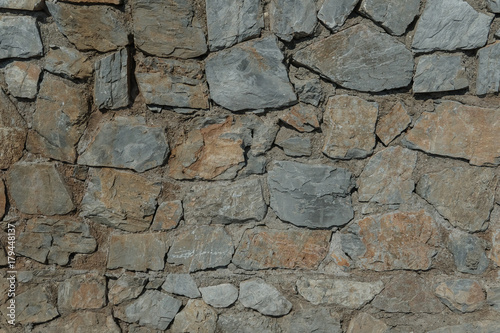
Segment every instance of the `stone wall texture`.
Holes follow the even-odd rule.
[[[0,0],[0,332],[156,333],[161,332],[217,333],[500,333],[500,0]],[[10,307],[15,300],[15,321]]]

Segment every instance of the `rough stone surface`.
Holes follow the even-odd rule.
[[[289,230],[275,230],[262,227],[246,230],[238,247],[233,257],[233,263],[238,266],[246,270],[254,270],[274,268],[297,269],[315,269],[324,258],[328,252],[329,242],[331,235],[329,231]]]
[[[42,323],[52,319],[59,315],[59,313],[56,307],[53,303],[53,294],[49,287],[41,285],[31,288],[20,294],[17,294],[15,299],[16,309],[16,322],[25,324],[32,323],[30,324]]]
[[[180,221],[183,216],[183,211],[182,202],[179,200],[172,201],[162,202],[157,208],[153,222],[151,226],[151,231],[164,231],[172,229],[176,227]]]
[[[214,307],[219,308],[225,308],[230,306],[235,303],[238,298],[239,293],[237,288],[233,285],[228,283],[216,285],[213,286],[203,287],[199,289],[201,293],[203,300],[208,304]]]
[[[7,184],[13,204],[22,212],[28,214],[59,215],[67,214],[75,208],[69,191],[66,187],[62,177],[56,169],[54,163],[46,163],[20,162],[13,165],[10,169],[7,175]]]
[[[165,281],[161,288],[167,292],[191,298],[198,298],[202,296],[199,291],[196,283],[192,277],[188,274],[170,274],[166,277]]]
[[[297,282],[297,289],[300,295],[313,304],[318,305],[333,304],[352,309],[358,309],[370,301],[383,290],[384,286],[383,281],[367,282],[362,282],[347,280],[340,280],[326,279],[320,280],[303,278]]]
[[[460,272],[479,275],[485,272],[489,264],[489,261],[485,253],[485,249],[486,245],[484,240],[476,236],[456,231],[456,230],[449,235],[449,242],[448,247],[453,256],[456,268]]]
[[[264,23],[260,8],[260,4],[259,0],[240,0],[236,1],[230,0],[206,0],[206,7],[209,50],[214,51],[229,47],[237,43],[259,36]]]
[[[96,50],[100,52],[107,52],[115,50],[128,44],[128,30],[125,23],[124,16],[120,11],[110,6],[93,5],[91,6],[82,6],[47,0],[46,5],[51,15],[53,16],[59,30],[80,50]]]
[[[362,0],[359,11],[381,25],[386,30],[391,34],[400,36],[400,35],[404,34],[408,26],[413,22],[414,18],[418,15],[420,6],[421,0],[406,0],[402,1],[396,0]]]
[[[413,89],[413,93],[424,93],[450,91],[467,88],[469,84],[465,70],[465,68],[462,64],[462,55],[445,55],[433,54],[420,57],[418,61],[414,78]]]
[[[7,199],[6,195],[6,191],[5,186],[3,180],[0,179],[0,220],[2,219],[6,212]]]
[[[446,101],[436,105],[435,112],[424,112],[406,136],[404,142],[408,147],[418,149],[433,154],[447,156],[469,160],[470,164],[482,166],[495,166],[500,164],[500,147],[496,144],[500,139],[500,122],[497,116],[498,110],[464,105],[456,102]]]
[[[487,227],[487,223],[494,204],[494,195],[496,186],[498,182],[495,174],[492,169],[471,167],[466,168],[460,167],[446,169],[436,173],[424,174],[420,179],[417,185],[416,192],[418,194],[434,206],[440,214],[444,217],[454,226],[472,232],[483,230]]]
[[[111,235],[109,253],[107,264],[107,268],[112,269],[122,267],[129,270],[139,271],[156,270],[162,270],[164,267],[164,259],[168,248],[163,238],[162,234],[156,233],[148,233],[144,234],[133,234]]]
[[[327,78],[343,87],[356,90],[374,92],[407,86],[412,81],[414,62],[412,54],[404,45],[388,35],[371,30],[367,25],[359,24],[314,43],[298,51],[293,57],[295,61],[321,74]],[[387,59],[394,59],[388,62]]]
[[[283,332],[292,333],[343,333],[339,321],[339,320],[331,310],[323,308],[311,308],[307,309],[296,310],[290,315],[283,317],[280,323],[280,326]]]
[[[162,57],[192,58],[200,56],[206,53],[207,47],[204,32],[199,18],[195,15],[193,1],[189,0],[170,0],[166,1],[160,0],[134,0],[132,3],[132,15],[135,46],[146,53]],[[155,25],[150,23],[155,21]]]
[[[42,55],[43,51],[43,46],[40,37],[35,18],[26,16],[0,16],[0,34],[2,37],[2,42],[0,46],[0,59],[13,58],[27,58]]]
[[[0,8],[12,9],[21,10],[27,10],[31,11],[35,10],[39,10],[43,8],[44,0],[19,0],[15,1],[7,0],[0,0]]]
[[[16,107],[7,96],[1,88],[0,90],[0,108],[3,112],[0,112],[0,142],[2,143],[0,146],[0,169],[6,169],[21,158],[26,140],[27,130],[26,122],[25,121],[18,112]]]
[[[500,324],[498,321],[484,320],[480,321],[462,324],[451,326],[442,327],[428,332],[429,333],[468,333],[472,332],[477,333],[489,333],[498,332],[500,329]]]
[[[104,4],[117,5],[121,5],[123,2],[123,0],[61,0],[62,2],[66,2],[84,4]]]
[[[142,172],[154,168],[163,164],[170,150],[167,141],[164,128],[160,127],[146,125],[145,121],[143,117],[117,117],[112,120],[103,124],[87,148],[78,159],[78,164],[93,166],[98,166],[133,169],[138,172]]]
[[[60,74],[65,75],[71,78],[84,79],[92,76],[93,68],[92,64],[89,58],[84,54],[75,49],[65,47],[53,46],[48,51],[45,57],[45,62],[44,69],[54,74]]]
[[[178,234],[173,243],[168,254],[167,260],[169,263],[185,265],[189,272],[193,272],[209,268],[224,267],[230,263],[234,251],[234,247],[231,238],[222,227],[200,226],[190,230],[188,229]]]
[[[339,1],[331,0],[325,0],[320,9],[318,13],[318,19],[329,28],[334,31],[338,30],[342,26],[357,4],[360,0],[343,0]]]
[[[410,199],[414,188],[414,183],[412,176],[417,160],[417,153],[399,146],[392,146],[381,151],[371,157],[368,163],[363,170],[358,179],[358,192],[359,196],[358,200],[364,202],[368,201],[384,204],[400,204]]]
[[[275,144],[283,149],[284,153],[288,156],[297,157],[306,156],[310,156],[312,153],[312,148],[311,139],[308,137],[304,137],[297,135],[295,131],[285,128],[281,128],[277,135],[275,140]]]
[[[290,78],[294,86],[295,90],[298,95],[301,102],[309,104],[317,107],[323,98],[323,91],[320,79],[316,75],[312,75],[312,73],[303,67],[299,67],[295,74],[290,73]]]
[[[81,204],[81,216],[88,218],[96,222],[127,231],[134,232],[146,230],[150,225],[157,206],[157,200],[160,190],[160,186],[136,174],[110,169],[97,169],[92,171],[90,180],[84,197]]]
[[[79,311],[69,315],[59,318],[44,325],[38,325],[33,329],[32,333],[59,332],[88,333],[100,333],[104,332],[113,333],[120,333],[121,331],[120,327],[116,324],[112,316],[107,314],[88,311]]]
[[[487,41],[490,26],[493,16],[480,13],[473,9],[466,1],[460,0],[431,0],[426,3],[424,11],[418,21],[416,31],[413,39],[412,46],[413,50],[417,52],[426,52],[438,50],[452,51],[459,49],[466,50],[475,49],[484,46]]]
[[[492,309],[496,311],[500,311],[500,286],[496,286],[492,287],[487,290],[487,303],[490,307],[490,309]]]
[[[325,138],[325,142],[323,148],[323,153],[332,158],[344,159],[361,158],[366,157],[372,153],[375,145],[375,126],[378,114],[378,104],[366,101],[358,97],[344,95],[329,97],[323,118]]]
[[[280,120],[300,132],[311,132],[319,128],[320,126],[317,114],[316,113],[316,109],[312,106],[299,103],[291,108],[282,115],[280,116]]]
[[[349,326],[346,333],[385,333],[389,332],[389,326],[385,324],[382,320],[377,319],[367,313],[362,312],[357,315],[350,321]]]
[[[267,211],[267,206],[264,200],[261,180],[253,178],[254,179],[244,179],[230,183],[225,184],[225,186],[217,186],[213,184],[194,185],[184,200],[185,218],[186,223],[191,224],[201,224],[220,223],[224,224],[245,222],[250,221],[261,221],[264,217]]]
[[[183,310],[176,315],[171,328],[172,333],[190,332],[203,333],[214,333],[216,328],[217,316],[217,312],[201,300],[189,300]]]
[[[344,225],[353,218],[353,211],[351,205],[351,198],[349,192],[352,187],[351,173],[345,169],[322,165],[311,165],[286,161],[276,161],[273,166],[272,170],[268,172],[268,184],[271,196],[270,205],[279,218],[299,226],[306,226],[310,228],[325,228]]]
[[[487,0],[486,2],[488,7],[491,12],[496,13],[500,13],[500,1],[498,0]]]
[[[147,281],[147,278],[137,276],[133,275],[124,274],[116,280],[109,280],[108,283],[109,292],[108,293],[108,299],[112,304],[117,305],[126,301],[134,299],[138,297],[143,291]]]
[[[78,275],[66,280],[59,285],[58,290],[58,309],[63,312],[68,312],[73,310],[90,309],[99,309],[106,305],[106,281],[105,277],[90,273],[91,274]]]
[[[278,332],[279,328],[277,324],[271,318],[261,315],[254,311],[250,312],[239,311],[234,313],[222,313],[219,317],[217,323],[217,328],[223,333],[273,333]],[[244,325],[241,323],[247,323]]]
[[[484,305],[486,296],[480,284],[474,280],[466,279],[459,279],[440,283],[435,290],[437,297],[447,306],[453,311],[461,313],[466,312],[472,312],[479,309]]]
[[[127,106],[130,100],[129,93],[129,67],[128,52],[126,47],[95,62],[95,79],[94,86],[95,102],[98,108],[103,109],[116,109]]]
[[[272,0],[270,6],[270,13],[271,29],[277,37],[286,41],[290,41],[294,38],[299,38],[308,36],[312,34],[316,25],[316,8],[314,0]]]
[[[492,231],[490,240],[491,246],[488,256],[490,260],[496,264],[496,266],[500,266],[500,210],[500,206],[496,205],[490,216],[490,227]],[[0,208],[1,206],[1,199],[0,200]],[[1,215],[1,209],[0,211],[0,217]],[[1,188],[0,192],[1,193]],[[497,195],[498,197],[498,192]]]
[[[210,96],[214,102],[232,111],[238,111],[252,109],[262,109],[277,108],[293,104],[297,99],[292,86],[289,80],[287,72],[283,62],[284,57],[277,44],[276,36],[269,36],[261,39],[249,41],[235,46],[228,50],[224,50],[209,57],[206,63],[206,75],[210,90]]]
[[[41,68],[33,63],[27,62],[14,61],[5,67],[4,71],[6,83],[11,94],[16,97],[32,99],[35,98],[38,90],[38,84]]]
[[[500,43],[496,43],[485,47],[478,51],[478,59],[479,57],[476,84],[476,95],[484,95],[488,93],[494,93],[500,91],[500,70],[498,67],[500,60]]]
[[[406,129],[411,122],[411,118],[408,114],[403,103],[399,101],[393,107],[390,112],[380,117],[378,120],[376,128],[376,135],[386,146],[393,140],[402,132]]]
[[[273,286],[268,284],[263,280],[259,278],[247,280],[240,283],[240,291],[239,300],[245,307],[253,309],[265,315],[274,316],[282,316],[288,314],[292,308],[292,304]]]

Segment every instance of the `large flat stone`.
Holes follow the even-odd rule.
[[[121,5],[123,2],[123,0],[61,0],[59,1],[66,2],[84,4],[104,4],[117,5]]]
[[[146,233],[144,234],[134,234],[112,235],[110,241],[110,245],[107,266],[108,269],[123,268],[135,271],[160,270],[164,269],[164,258],[168,248],[162,234],[158,233]]]
[[[27,324],[33,324],[46,322],[58,316],[59,313],[53,301],[52,292],[48,286],[38,285],[38,286],[30,288],[22,293],[16,295],[15,301],[16,309],[16,323]]]
[[[3,142],[0,146],[0,169],[7,169],[14,163],[20,159],[23,154],[27,133],[27,126],[25,121],[18,112],[16,107],[1,88],[0,91],[0,108],[3,112],[0,112],[0,142]]]
[[[465,68],[462,64],[462,55],[434,55],[426,55],[419,58],[414,77],[413,90],[414,93],[424,93],[450,91],[463,89],[468,87],[469,85]]]
[[[193,278],[190,274],[169,274],[166,278],[164,283],[161,288],[167,292],[191,298],[197,298],[201,297],[201,295],[197,285]]]
[[[352,12],[359,1],[360,0],[342,0],[338,1],[334,0],[325,0],[319,10],[318,15],[318,19],[329,28],[334,31],[337,31],[344,23],[348,17]]]
[[[299,38],[308,36],[312,34],[316,25],[316,8],[314,0],[273,0],[270,4],[270,17],[271,29],[277,37],[286,41],[290,41],[294,38]]]
[[[264,38],[245,42],[210,56],[206,62],[206,74],[208,83],[210,87],[210,96],[214,102],[232,111],[238,111],[250,109],[260,109],[277,108],[293,104],[297,99],[287,73],[286,68],[283,63],[284,56],[278,46],[276,37],[270,36]]]
[[[71,312],[75,310],[90,309],[98,309],[104,307],[106,304],[106,278],[100,275],[96,272],[74,276],[59,284],[58,291],[58,308],[62,313]]]
[[[378,23],[391,34],[399,36],[404,34],[408,26],[412,23],[414,19],[419,13],[419,11],[421,0],[406,0],[402,1],[398,0],[362,0],[359,11],[374,21]]]
[[[411,118],[408,114],[403,103],[399,101],[392,108],[388,113],[380,117],[377,122],[376,130],[376,134],[379,139],[387,146],[391,142],[406,129],[411,122]]]
[[[75,49],[64,47],[52,46],[48,51],[44,59],[45,61],[44,69],[54,74],[60,74],[68,76],[70,78],[84,79],[92,76],[93,68],[92,64],[89,58],[84,54]]]
[[[127,106],[130,101],[129,92],[130,88],[129,67],[129,58],[127,49],[125,48],[98,60],[95,64],[95,75],[94,90],[95,102],[98,108],[103,109],[116,109]]]
[[[33,329],[32,333],[61,332],[88,333],[100,333],[104,332],[111,333],[121,333],[121,329],[115,322],[113,316],[109,314],[87,311],[79,311],[69,315],[55,319],[44,325],[38,325]]]
[[[500,61],[500,42],[498,42],[480,49],[478,52],[478,59],[479,57],[476,84],[476,95],[484,95],[488,93],[494,93],[500,91],[500,70],[498,65]]]
[[[460,279],[456,280],[452,280],[443,282],[436,286],[435,293],[445,305],[449,307],[452,311],[460,313],[469,312],[473,312],[481,308],[484,304],[486,299],[486,295],[481,286],[477,281],[466,279]]]
[[[0,8],[12,9],[19,10],[30,10],[28,11],[40,10],[42,9],[44,4],[44,0],[19,0],[15,1],[7,0],[0,0]]]
[[[0,34],[1,38],[0,51],[0,59],[13,58],[28,58],[42,55],[43,51],[43,46],[40,37],[35,18],[26,16],[8,16],[2,15],[0,18]]]
[[[265,315],[272,316],[282,316],[287,314],[291,311],[292,305],[275,287],[267,283],[263,280],[259,278],[254,278],[256,279],[247,280],[240,283],[240,291],[239,300],[245,307],[253,309]]]
[[[184,308],[175,317],[171,329],[173,333],[193,332],[202,333],[215,333],[216,328],[217,316],[216,311],[201,300],[189,300]]]
[[[295,61],[311,69],[343,87],[360,91],[375,92],[407,86],[412,81],[414,62],[412,53],[401,43],[388,35],[374,31],[364,24],[354,26],[312,44],[298,51],[293,57]]]
[[[5,77],[9,92],[14,96],[18,97],[31,99],[35,98],[38,90],[38,83],[41,71],[40,67],[33,63],[27,62],[14,61],[5,67],[4,71]]]

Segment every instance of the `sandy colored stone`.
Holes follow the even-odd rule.
[[[183,333],[187,332],[198,333],[214,333],[216,328],[217,314],[214,309],[209,306],[202,300],[189,300],[183,310],[175,316],[171,329],[171,333]]]
[[[5,186],[3,180],[0,179],[0,220],[2,219],[6,211],[6,206],[7,202],[6,191]]]
[[[88,309],[99,309],[106,305],[106,278],[103,276],[99,276],[97,272],[87,274],[74,276],[60,284],[58,288],[58,309],[62,312],[70,312],[75,310]]]
[[[457,280],[453,280],[440,283],[435,290],[436,295],[440,298],[441,301],[453,311],[458,313],[471,312],[478,310],[484,305],[486,298],[485,292],[479,283],[476,281],[468,279],[459,279]]]
[[[84,333],[121,333],[120,327],[115,323],[114,319],[111,315],[104,313],[99,313],[88,311],[79,311],[49,322],[48,324],[38,325],[33,329],[33,333],[61,332]]]
[[[310,132],[320,127],[319,121],[316,112],[316,108],[310,105],[299,103],[291,108],[280,116],[280,120],[296,129],[297,131],[302,132]]]
[[[377,123],[376,130],[376,134],[379,138],[386,146],[393,140],[402,132],[407,128],[411,121],[411,118],[408,114],[402,102],[398,101],[394,106],[389,113],[385,115],[380,117]]]
[[[2,143],[0,146],[0,169],[7,169],[12,164],[19,160],[22,155],[26,139],[27,131],[26,123],[18,112],[16,107],[7,96],[1,88],[0,90],[0,142]]]
[[[179,200],[175,200],[173,201],[162,202],[157,208],[153,222],[151,226],[151,231],[163,231],[172,229],[176,227],[183,216],[183,211],[182,202]]]
[[[16,323],[27,324],[33,324],[46,322],[58,316],[59,313],[54,303],[55,296],[49,286],[42,285],[38,285],[18,294],[16,292]]]
[[[357,315],[350,321],[349,326],[346,333],[387,333],[390,327],[381,320],[375,318],[369,314],[362,312]]]
[[[38,90],[38,84],[41,68],[36,64],[28,62],[14,61],[5,67],[4,74],[5,72],[5,80],[9,90],[12,95],[18,97],[31,99],[35,98]]]
[[[148,280],[146,277],[139,276],[131,274],[124,274],[116,280],[112,279],[108,280],[108,299],[112,304],[117,305],[123,302],[137,298],[141,294],[145,287]]]

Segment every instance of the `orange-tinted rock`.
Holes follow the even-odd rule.
[[[383,321],[375,318],[367,313],[359,313],[350,321],[347,333],[386,333],[389,328]]]
[[[17,97],[32,99],[36,97],[38,86],[39,77],[42,69],[36,64],[28,62],[15,61],[5,67],[5,80],[11,94]]]
[[[418,149],[433,154],[447,156],[469,160],[470,164],[482,166],[496,166],[500,164],[500,120],[497,110],[464,105],[450,101],[445,101],[436,106],[435,112],[424,112],[405,138],[405,142],[408,147]]]
[[[391,110],[389,113],[381,117],[378,121],[376,130],[376,134],[385,145],[387,145],[403,131],[407,128],[411,121],[411,119],[401,102],[398,102]]]
[[[456,280],[448,281],[440,283],[436,288],[435,292],[442,302],[454,312],[472,312],[482,307],[486,299],[486,296],[480,284],[476,281],[468,279],[460,279]]]
[[[4,183],[0,178],[0,220],[2,219],[5,213],[6,203],[7,201],[5,187]]]
[[[27,130],[25,121],[19,114],[14,104],[10,100],[1,88],[0,91],[0,169],[7,169],[12,164],[16,162],[22,156],[25,143]]]
[[[150,229],[154,231],[169,230],[174,228],[177,226],[183,215],[183,210],[182,203],[179,199],[174,201],[169,201],[161,203],[158,208],[155,214],[154,220]]]
[[[71,278],[59,285],[58,294],[58,308],[62,311],[70,311],[82,309],[97,309],[103,307],[106,303],[106,281],[105,277],[94,274],[86,274],[84,275],[78,275]]]
[[[316,112],[315,113],[316,108],[310,105],[299,103],[291,108],[287,111],[281,116],[280,115],[280,120],[291,126],[300,132],[310,132],[320,127],[319,121]]]

